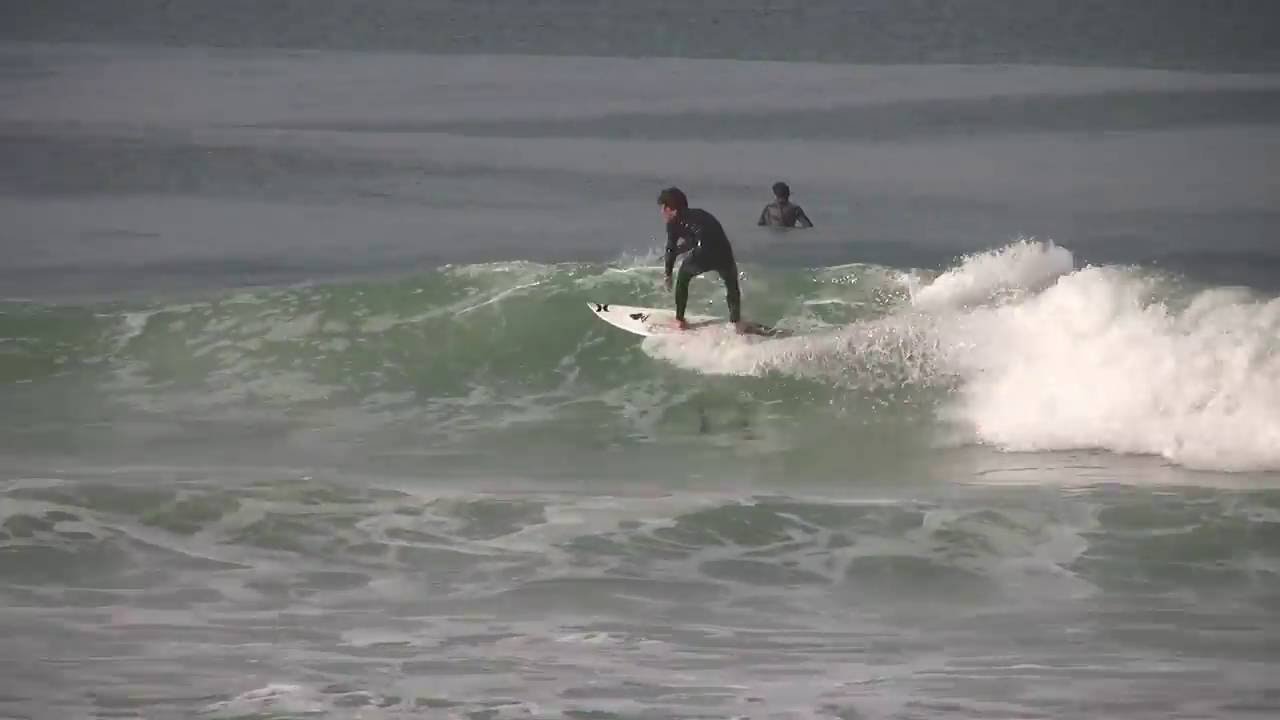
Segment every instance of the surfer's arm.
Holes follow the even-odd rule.
[[[769,205],[766,205],[762,211],[759,217],[757,224],[759,226],[766,226],[768,223],[768,217]]]
[[[692,245],[691,243],[682,243],[675,227],[668,226],[668,236],[665,253],[665,268],[664,273],[667,278],[671,277],[676,257],[690,249]]]
[[[796,212],[796,221],[799,227],[804,228],[812,228],[813,224],[802,208],[798,206],[795,206]]]

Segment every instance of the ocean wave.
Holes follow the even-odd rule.
[[[1008,451],[1091,449],[1154,455],[1195,469],[1280,470],[1280,299],[1240,288],[1194,285],[1176,276],[1128,266],[1077,267],[1070,251],[1052,242],[1025,239],[961,259],[943,272],[852,264],[814,269],[746,267],[742,284],[748,316],[790,331],[785,338],[740,337],[726,328],[640,340],[592,319],[584,299],[662,306],[669,303],[655,255],[628,257],[607,265],[511,262],[455,266],[400,280],[258,290],[173,305],[74,307],[11,306],[0,318],[5,353],[0,378],[30,394],[75,392],[86,407],[121,407],[155,421],[302,423],[316,438],[416,433],[429,446],[501,442],[513,433],[607,438],[659,438],[691,416],[705,432],[708,419],[748,406],[773,449],[793,448],[810,423],[829,426],[841,416],[861,416],[858,426],[901,421],[903,408],[928,410],[911,431],[923,438],[944,432]],[[692,284],[690,312],[723,315],[723,288],[714,278]]]

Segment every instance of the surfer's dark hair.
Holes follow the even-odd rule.
[[[657,200],[658,204],[677,211],[686,210],[688,207],[688,200],[684,193],[678,188],[673,186],[662,190],[659,194]]]
[[[787,183],[779,181],[773,184],[772,189],[775,196],[776,197],[785,199],[790,197],[790,189]]]

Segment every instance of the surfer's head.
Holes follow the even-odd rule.
[[[664,189],[659,193],[657,201],[661,208],[664,219],[669,222],[674,218],[677,213],[688,208],[688,200],[684,193],[678,188],[673,186]]]
[[[772,191],[775,197],[780,200],[788,200],[791,192],[787,183],[781,181],[773,183],[772,187]]]

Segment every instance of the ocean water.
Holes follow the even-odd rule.
[[[0,718],[1261,718],[1280,714],[1280,74],[1266,3],[992,3],[669,3],[128,2],[8,4],[0,45]],[[724,329],[638,339],[593,318],[588,301],[664,306],[656,191],[674,182],[723,220],[739,255],[746,317],[791,331],[785,338],[740,337]],[[786,179],[818,227],[791,233],[753,226],[774,180]],[[691,311],[724,314],[723,288],[716,278],[693,281]]]

